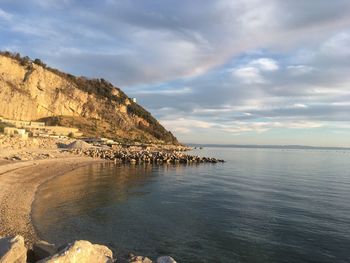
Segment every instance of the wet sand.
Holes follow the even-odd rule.
[[[0,236],[4,236],[20,234],[24,237],[28,246],[30,246],[38,239],[31,221],[31,207],[34,200],[36,191],[41,184],[55,177],[66,173],[80,167],[96,162],[104,162],[100,159],[96,159],[85,157],[66,157],[60,158],[20,162],[10,162],[2,160],[0,163]]]

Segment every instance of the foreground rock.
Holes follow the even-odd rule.
[[[88,263],[92,262],[97,263],[113,263],[113,255],[111,250],[105,246],[92,244],[88,241],[80,240],[81,241],[76,241],[72,244],[69,245],[65,248],[56,254],[48,258],[39,261],[38,263]]]
[[[131,256],[129,260],[128,259],[128,263],[152,263],[152,260],[146,257],[140,256]]]
[[[121,258],[115,259],[112,252],[108,247],[101,245],[93,244],[88,241],[82,240],[69,244],[61,249],[57,249],[56,246],[45,241],[39,241],[33,245],[32,250],[27,251],[25,245],[24,238],[18,235],[13,237],[0,237],[0,263],[27,263],[25,262],[34,263],[111,263],[115,262],[128,263],[177,263],[171,256],[165,256],[159,257],[156,261],[152,261],[150,258],[142,256],[136,256],[132,254],[129,254],[128,258]],[[27,259],[27,253],[29,256]]]
[[[153,261],[147,257],[139,256],[135,256],[131,254],[127,263],[153,263]],[[177,263],[172,257],[168,256],[160,256],[162,257],[158,257],[155,263]]]
[[[13,237],[0,238],[0,263],[26,263],[27,257],[27,250],[25,246],[23,237],[18,235]]]
[[[156,263],[176,263],[176,262],[172,257],[168,256],[164,256],[157,258],[157,259]]]
[[[53,255],[57,252],[57,250],[56,246],[45,241],[39,240],[41,241],[36,242],[33,246],[34,262],[47,258]]]

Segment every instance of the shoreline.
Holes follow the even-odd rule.
[[[30,248],[39,238],[36,231],[31,217],[32,207],[37,190],[41,185],[57,176],[59,176],[78,168],[94,163],[100,163],[113,162],[117,164],[139,165],[140,164],[153,164],[157,165],[215,163],[225,161],[212,158],[195,156],[184,154],[189,148],[182,146],[174,146],[154,145],[150,148],[142,146],[116,146],[108,148],[102,147],[96,147],[85,142],[78,140],[66,138],[61,139],[45,138],[30,138],[25,140],[15,137],[0,135],[0,236],[8,236],[19,235],[23,236],[26,243]]]
[[[61,176],[79,168],[93,164],[108,163],[131,165],[168,165],[210,163],[225,162],[218,159],[185,154],[189,148],[174,146],[168,146],[160,145],[150,148],[142,146],[116,146],[108,148],[94,146],[79,140],[42,138],[30,138],[24,141],[16,137],[0,135],[0,245],[4,246],[4,242],[23,242],[23,249],[28,252],[28,256],[35,254],[39,243],[42,242],[39,233],[32,216],[34,202],[40,186],[56,177]],[[139,262],[144,259],[153,262],[147,258],[130,254],[120,256],[121,262]],[[49,244],[55,247],[55,251],[51,251],[49,257],[59,250],[64,244]],[[176,262],[170,257],[166,256],[168,262]],[[36,262],[32,258],[30,262]]]
[[[81,167],[95,163],[103,163],[107,160],[96,159],[87,157],[71,156],[69,157],[64,157],[41,160],[29,161],[22,162],[0,163],[0,187],[2,190],[0,193],[0,236],[6,236],[21,235],[24,237],[26,245],[30,247],[40,239],[33,224],[31,212],[36,193],[40,185],[56,177]]]

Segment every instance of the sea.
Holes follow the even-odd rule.
[[[207,147],[203,149],[192,150],[190,154],[220,158],[226,160],[224,164],[174,165],[117,165],[109,163],[89,165],[55,178],[41,185],[37,193],[32,209],[32,217],[35,228],[41,238],[56,244],[62,244],[76,240],[85,239],[97,244],[104,244],[112,248],[116,257],[130,252],[152,258],[163,255],[170,255],[178,262],[192,263],[213,262],[350,262],[350,150],[236,148]]]

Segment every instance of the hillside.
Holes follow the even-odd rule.
[[[166,143],[177,144],[177,139],[168,131],[145,109],[133,101],[122,91],[104,79],[90,79],[83,77],[76,77],[48,67],[38,59],[32,61],[27,57],[22,57],[18,54],[14,54],[7,52],[0,52],[0,108],[0,116],[11,119],[30,121],[45,120],[48,124],[77,127],[87,136],[99,136],[111,138],[120,141],[132,141]]]

